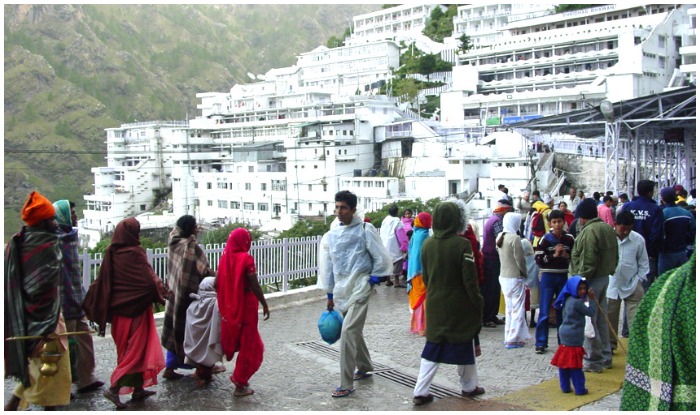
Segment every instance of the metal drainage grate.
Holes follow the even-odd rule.
[[[417,380],[416,377],[402,372],[382,364],[373,362],[374,371],[372,373],[377,376],[381,377],[407,387],[414,388]],[[333,359],[340,361],[340,354],[338,350],[318,342],[312,341],[297,343],[296,345]],[[433,383],[430,387],[430,392],[435,398],[456,397],[460,397],[461,393],[453,391],[445,387]]]

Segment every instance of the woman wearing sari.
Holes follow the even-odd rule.
[[[120,401],[119,394],[132,394],[132,400],[142,400],[157,393],[143,389],[157,384],[157,375],[163,370],[165,363],[153,315],[153,302],[165,304],[166,290],[149,263],[146,253],[140,243],[140,223],[133,217],[122,220],[116,227],[112,240],[105,253],[98,277],[91,285],[83,305],[89,319],[99,325],[98,335],[104,336],[107,322],[111,322],[111,334],[117,348],[117,365],[111,376],[111,387],[104,391],[104,396],[121,409],[127,406]]]
[[[250,232],[243,228],[236,228],[231,232],[217,270],[218,274],[216,284],[217,298],[221,319],[221,346],[228,362],[233,359],[234,354],[238,352],[234,371],[230,379],[235,384],[234,397],[248,396],[255,392],[249,388],[248,380],[258,371],[263,359],[264,346],[258,330],[258,303],[262,304],[265,320],[269,319],[269,309],[258,281],[254,258],[248,253],[252,243]]]
[[[420,212],[414,221],[413,235],[409,243],[408,258],[407,280],[409,304],[412,312],[410,332],[425,336],[425,316],[424,303],[426,291],[422,276],[423,271],[420,252],[424,241],[428,238],[430,228],[432,224],[432,218],[430,214],[426,212]]]

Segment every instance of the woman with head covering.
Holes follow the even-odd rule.
[[[186,356],[185,363],[196,367],[195,377],[200,385],[205,385],[211,381],[214,365],[222,360],[223,354],[220,341],[220,316],[215,287],[216,281],[215,277],[206,277],[201,281],[197,294],[190,294],[192,301],[187,310],[187,324],[185,328],[183,347]]]
[[[430,214],[426,212],[422,212],[417,215],[414,221],[413,235],[409,243],[408,256],[408,261],[407,280],[409,304],[412,312],[410,332],[425,336],[425,314],[424,303],[426,291],[422,276],[423,270],[420,255],[423,244],[428,237],[430,228],[432,224],[432,218]]]
[[[463,396],[472,397],[485,393],[484,388],[478,386],[475,359],[474,340],[481,328],[483,303],[477,283],[477,276],[471,244],[458,234],[465,231],[467,224],[457,204],[450,201],[439,203],[433,211],[433,235],[424,242],[421,252],[421,260],[423,268],[423,277],[426,288],[425,310],[426,314],[426,343],[422,353],[420,370],[414,390],[413,404],[420,405],[433,401],[433,397],[428,391],[440,363],[454,364],[458,366],[458,371]]]
[[[206,276],[214,276],[215,272],[210,267],[207,257],[197,242],[198,228],[195,217],[189,215],[185,215],[179,218],[176,225],[169,235],[168,252],[168,265],[169,269],[166,287],[173,293],[167,302],[161,336],[161,343],[167,351],[166,358],[166,367],[163,378],[173,380],[181,378],[182,374],[175,372],[176,368],[192,368],[184,363],[185,355],[183,348],[187,309],[192,300],[189,296],[197,292],[200,283]]]
[[[258,303],[262,304],[265,320],[269,319],[269,309],[258,281],[254,258],[248,253],[251,247],[252,239],[249,231],[244,228],[236,228],[230,234],[223,254],[219,263],[216,290],[221,319],[221,341],[222,349],[228,361],[232,360],[234,354],[238,352],[234,371],[230,379],[235,384],[234,397],[248,396],[255,392],[249,388],[248,381],[259,368],[263,359],[264,346],[258,330]]]
[[[111,376],[111,387],[104,391],[104,396],[121,409],[127,406],[118,399],[120,394],[132,394],[132,400],[142,400],[157,393],[143,388],[156,385],[159,372],[163,370],[165,363],[153,315],[153,303],[164,304],[167,293],[159,277],[154,271],[140,242],[140,223],[132,217],[123,220],[117,224],[110,244],[105,253],[98,277],[91,285],[83,305],[89,319],[99,325],[98,335],[104,336],[107,322],[111,322],[111,334],[117,348],[117,365]]]
[[[525,283],[528,273],[527,266],[521,241],[518,231],[521,219],[519,213],[509,212],[504,217],[503,222],[504,230],[497,235],[496,246],[501,263],[499,282],[505,299],[505,336],[504,343],[506,348],[510,349],[524,347],[526,340],[530,339],[525,316],[525,298],[526,294]]]

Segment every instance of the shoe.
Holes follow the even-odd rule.
[[[77,392],[80,394],[86,393],[94,391],[101,389],[104,385],[104,382],[100,381],[96,381],[91,384],[81,388],[77,389]]]
[[[428,396],[415,396],[413,399],[413,403],[415,406],[419,406],[428,403],[432,402],[435,398],[430,394],[426,395]]]
[[[535,349],[535,353],[538,354],[544,354],[544,353],[546,349],[544,346],[536,346]]]
[[[132,400],[143,400],[147,398],[156,394],[156,392],[143,389],[145,390],[137,391],[136,391],[132,393]]]
[[[571,389],[565,390],[562,389],[562,392],[565,393],[571,393]]]
[[[166,369],[163,374],[163,378],[169,380],[176,380],[180,379],[184,377],[185,376],[181,374],[174,371],[174,369]]]
[[[579,396],[588,394],[588,389],[584,389],[583,391],[579,392],[575,392],[575,395],[579,395]]]
[[[588,367],[584,367],[583,370],[584,372],[595,373],[602,373],[603,369],[595,369]]]
[[[497,327],[496,323],[492,321],[488,321],[483,323],[483,327],[493,328]]]
[[[394,283],[388,280],[387,281],[385,285],[388,287],[390,287],[394,285]]]
[[[234,391],[233,396],[236,397],[243,397],[252,395],[255,391],[247,387],[241,388],[237,387]]]
[[[126,404],[121,402],[118,393],[113,393],[110,389],[106,389],[103,393],[104,397],[106,398],[115,404],[118,409],[123,409],[127,407],[127,405]]]
[[[349,389],[341,389],[341,387],[337,387],[335,391],[332,392],[331,396],[335,398],[348,396],[356,390],[351,388]]]
[[[226,371],[226,370],[225,366],[217,364],[215,364],[212,369],[212,374],[222,373]]]
[[[477,386],[474,390],[470,392],[462,391],[461,394],[464,397],[473,397],[484,394],[485,393],[485,389],[483,387]]]
[[[494,322],[496,323],[494,324],[501,325],[505,325],[505,317],[504,319],[500,319],[496,318]]]
[[[511,343],[505,344],[505,348],[508,349],[524,348],[525,344],[524,342],[514,342],[516,343]]]
[[[364,379],[372,376],[372,374],[367,372],[356,371],[354,374],[353,378],[355,381]]]
[[[531,328],[535,328],[537,327],[537,323],[535,322],[530,322],[529,327]]]

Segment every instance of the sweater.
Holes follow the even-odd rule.
[[[557,273],[567,273],[570,261],[571,252],[574,246],[574,239],[572,235],[564,232],[559,238],[550,231],[541,239],[535,250],[535,259],[542,272]],[[555,247],[562,243],[569,257],[554,257]]]
[[[506,232],[498,235],[497,240],[503,236],[502,247],[496,246],[500,260],[500,277],[505,278],[527,278],[527,266],[520,238],[517,234]]]
[[[617,236],[613,228],[597,217],[587,221],[581,230],[572,249],[569,271],[570,275],[579,275],[590,280],[598,278],[607,278],[614,273],[617,266],[618,258]]]
[[[589,302],[588,308],[581,299],[569,296],[566,301],[562,311],[562,323],[559,329],[559,337],[562,345],[571,346],[583,346],[585,338],[584,334],[585,322],[585,316],[593,317],[595,313],[595,303]]]

